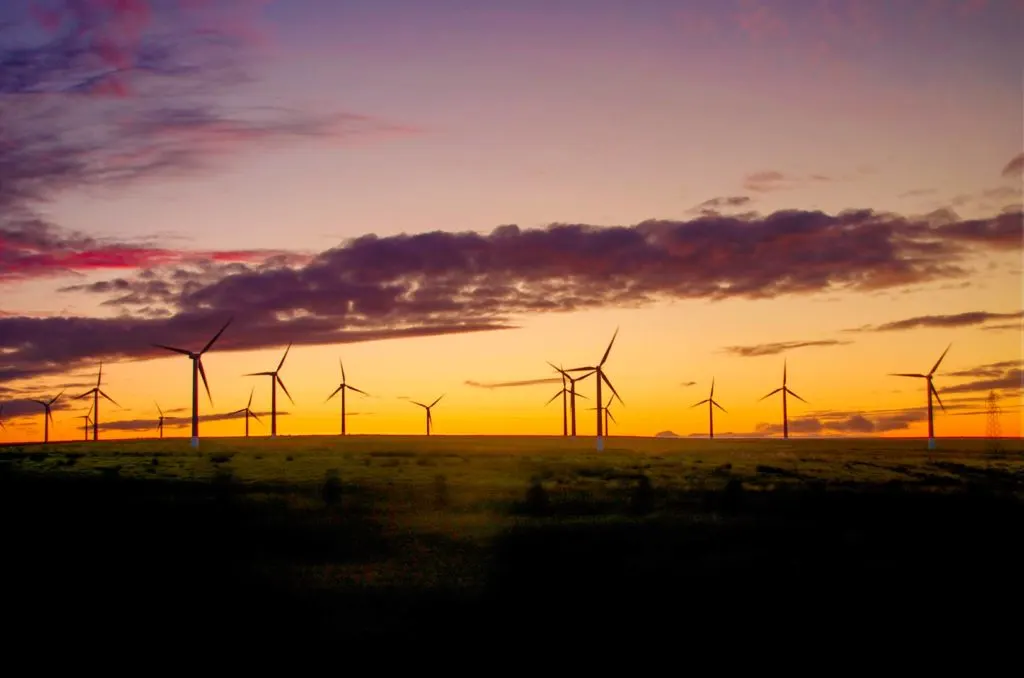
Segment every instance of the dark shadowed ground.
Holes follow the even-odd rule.
[[[3,526],[2,578],[8,643],[36,637],[45,629],[72,629],[77,642],[151,643],[160,638],[186,637],[220,646],[228,642],[289,644],[319,638],[462,641],[478,638],[641,638],[654,632],[753,633],[921,633],[930,628],[977,630],[1018,607],[1024,562],[1024,511],[1021,479],[1013,474],[966,474],[951,488],[915,487],[894,481],[877,485],[794,483],[754,493],[737,480],[712,489],[667,492],[640,480],[618,500],[559,499],[543,490],[527,490],[509,512],[521,516],[490,540],[396,531],[393,512],[366,491],[339,485],[338,497],[296,506],[286,485],[240,484],[225,476],[212,482],[23,473],[8,462],[0,462],[0,514]],[[382,583],[380,564],[398,559],[405,574]],[[330,572],[342,565],[348,574],[332,580]],[[760,466],[762,476],[779,470]]]

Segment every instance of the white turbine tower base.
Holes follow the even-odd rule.
[[[936,448],[936,443],[935,438],[929,438],[928,441],[928,449],[931,450],[935,450]]]
[[[604,442],[602,437],[597,437],[596,442],[596,449],[599,451],[603,451],[604,447]]]
[[[197,449],[199,446],[199,438],[197,437],[192,437],[191,440],[191,447]]]

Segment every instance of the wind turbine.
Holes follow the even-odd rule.
[[[591,371],[596,374],[597,385],[596,389],[597,417],[597,436],[599,440],[602,436],[603,428],[602,414],[602,381],[608,385],[614,395],[624,406],[624,403],[614,387],[603,371],[603,366],[607,359],[613,344],[617,336],[619,329],[617,328],[600,362],[595,366],[589,366],[569,369],[568,372],[574,372]],[[584,375],[581,379],[590,375]]]
[[[2,430],[6,431],[6,427],[3,423],[2,417],[3,413],[3,405],[0,405],[0,430]]]
[[[614,397],[612,397],[604,408],[604,417],[605,435],[608,436],[610,435],[609,419],[613,422],[617,424],[617,422],[614,417],[611,413],[610,408],[611,405],[614,400]],[[598,408],[586,408],[589,410],[593,410]]]
[[[905,377],[922,378],[926,380],[927,402],[928,428],[928,449],[935,449],[932,395],[939,403],[944,412],[945,410],[944,406],[932,381],[933,376],[936,370],[948,351],[951,347],[951,342],[942,354],[929,373],[925,374],[913,373],[893,373],[889,376],[898,376]]]
[[[577,393],[575,389],[575,383],[590,376],[594,372],[589,372],[581,376],[575,378],[568,375],[565,370],[556,366],[552,363],[548,361],[550,366],[562,375],[563,379],[563,390],[554,396],[548,403],[552,401],[564,392],[566,379],[569,383],[569,391],[568,389],[570,411],[571,429],[571,436],[576,437],[576,413],[575,398],[578,397],[588,398],[581,393]],[[563,411],[564,413],[565,401],[563,396]]]
[[[48,443],[48,435],[49,423],[53,420],[52,416],[51,407],[59,398],[64,393],[64,389],[56,396],[49,401],[37,400],[32,401],[44,406],[44,443]]]
[[[240,413],[245,413],[245,437],[249,437],[249,416],[251,416],[259,422],[262,423],[258,416],[253,412],[251,410],[251,405],[255,386],[251,391],[248,403],[246,407],[230,413],[232,415]]]
[[[340,393],[341,409],[341,435],[346,435],[346,390],[351,390],[364,395],[368,397],[368,394],[357,388],[347,384],[345,373],[342,361],[339,357],[339,366],[341,371],[342,381],[336,390],[326,399],[325,403],[327,402],[337,394]]]
[[[92,406],[89,411],[86,415],[78,415],[84,419],[84,440],[87,441],[89,440],[89,426],[91,421],[90,416],[92,413]]]
[[[271,403],[272,407],[271,418],[271,436],[275,438],[277,434],[276,421],[276,388],[278,383],[294,406],[294,401],[291,396],[280,377],[279,372],[283,365],[292,344],[289,343],[283,356],[277,368],[273,371],[255,373],[251,373],[243,376],[270,376],[272,384],[272,396]]]
[[[787,366],[785,358],[784,361],[783,386],[762,397],[759,401],[767,398],[779,392],[783,393],[782,394],[783,412],[784,438],[788,439],[788,424],[787,393],[806,403],[808,402],[787,387],[786,383],[787,381]]]
[[[95,397],[90,411],[92,415],[93,437],[93,441],[98,441],[98,401],[100,396],[102,396],[120,408],[121,406],[101,390],[100,386],[102,377],[102,363],[100,363],[98,377],[96,387],[80,395],[75,397],[75,399],[83,398],[91,394]]]
[[[162,439],[163,437],[163,432],[165,416],[160,407],[159,404],[154,401],[159,413],[158,422],[159,437]]]
[[[717,407],[725,413],[727,413],[725,409],[713,399],[714,389],[714,377],[712,381],[709,398],[701,401],[691,406],[691,408],[696,407],[705,403],[708,403],[709,413],[709,438],[714,439],[713,411],[713,407]]]
[[[429,436],[432,422],[432,418],[431,409],[444,397],[444,393],[432,403],[429,406],[415,401],[411,401],[416,405],[423,407],[426,411],[426,435]]]
[[[200,352],[196,353],[184,349],[158,344],[153,344],[154,346],[186,355],[192,360],[192,431],[191,446],[197,448],[199,444],[199,432],[198,379],[200,375],[212,406],[213,403],[204,369],[201,360],[201,356],[208,351],[234,319],[230,318],[225,324],[204,347]]]

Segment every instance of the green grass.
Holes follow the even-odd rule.
[[[64,443],[0,448],[0,480],[11,488],[2,510],[25,521],[25,539],[52,532],[55,543],[78,540],[112,562],[90,577],[100,581],[111,571],[175,568],[173,578],[194,570],[204,573],[191,587],[215,587],[237,576],[239,561],[254,578],[238,600],[248,600],[253,591],[282,590],[287,600],[316,600],[316,618],[329,617],[334,628],[359,623],[386,632],[427,623],[406,610],[411,601],[503,600],[509,602],[585,595],[579,591],[647,591],[646,595],[693,596],[678,587],[732,577],[855,572],[951,571],[962,577],[979,561],[993,574],[1018,562],[1000,552],[1004,532],[1018,533],[1024,524],[1024,446],[1020,440],[1003,440],[997,453],[986,440],[940,440],[940,450],[928,451],[922,440],[709,440],[610,438],[599,453],[592,438],[357,436],[206,439],[194,451],[185,439]],[[34,542],[18,547],[12,537],[11,552],[20,549],[11,581],[42,576],[47,567],[75,568],[65,554],[40,552]],[[235,563],[227,580],[205,574],[215,562]]]

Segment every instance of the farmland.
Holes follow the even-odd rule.
[[[68,615],[96,604],[121,609],[154,628],[167,621],[167,607],[191,610],[190,628],[227,625],[250,639],[270,634],[329,632],[431,635],[434,619],[453,619],[445,634],[508,626],[550,630],[619,608],[636,615],[655,604],[685,601],[688,618],[726,614],[735,600],[756,600],[758,606],[821,604],[820,595],[919,597],[918,606],[952,581],[984,589],[1024,564],[1015,542],[1024,527],[1024,449],[1020,441],[940,440],[940,449],[929,453],[920,440],[714,440],[611,438],[599,453],[590,438],[356,436],[203,440],[199,451],[176,439],[0,447],[0,479],[8,550],[20,556],[4,559],[5,580],[36,583],[35,604],[18,613],[28,619],[61,604]],[[211,609],[212,619],[196,614],[197,606]]]

